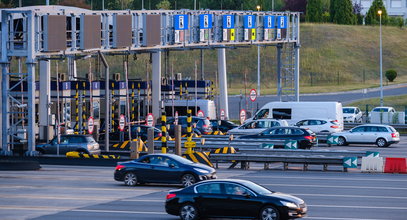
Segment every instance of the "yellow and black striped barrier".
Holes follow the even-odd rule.
[[[210,154],[235,154],[237,152],[234,147],[221,147],[223,148],[218,148],[211,151]]]
[[[88,158],[105,159],[120,159],[120,156],[118,155],[96,155],[86,154],[81,152],[71,151],[72,152],[67,152],[66,155],[67,158]]]
[[[192,133],[191,136],[191,138],[195,137],[196,138],[201,138],[202,136],[195,133]],[[188,134],[185,134],[180,137],[187,137],[188,139]]]
[[[186,153],[181,156],[183,157],[197,163],[205,164],[211,167],[214,167],[212,163],[211,163],[209,158],[207,154],[202,152],[194,152],[190,153]]]
[[[220,131],[214,131],[209,134],[211,135],[226,135],[226,134]]]
[[[121,143],[115,144],[114,143],[113,148],[121,150],[130,150],[130,142],[131,141],[127,140]],[[148,148],[147,148],[142,140],[139,140],[138,152],[147,152],[148,150]],[[133,141],[137,141],[137,139],[133,139]]]
[[[161,126],[162,124],[161,128],[162,132],[161,139],[162,145],[161,149],[162,153],[167,153],[167,141],[166,132],[167,134],[166,127],[166,115],[165,111],[162,111],[161,120]]]

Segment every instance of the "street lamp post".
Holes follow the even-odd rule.
[[[380,32],[380,64],[380,106],[383,106],[383,79],[382,62],[382,25],[381,21],[382,15],[382,10],[379,10],[378,12],[379,16]]]

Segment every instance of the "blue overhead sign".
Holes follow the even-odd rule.
[[[212,24],[213,16],[212,14],[202,14],[199,16],[200,24],[200,29],[208,29],[212,28]]]
[[[288,27],[287,20],[287,16],[278,16],[277,19],[277,27],[280,29],[286,29]]]
[[[244,18],[244,28],[246,29],[250,29],[255,28],[256,18],[256,16],[254,15],[245,15]]]
[[[265,17],[264,15],[264,28],[266,29],[270,29],[275,28],[275,16],[266,15]]]
[[[188,28],[188,15],[175,15],[174,18],[174,29],[177,30],[187,30]]]
[[[235,19],[234,15],[223,15],[223,28],[226,29],[233,29],[234,27]]]

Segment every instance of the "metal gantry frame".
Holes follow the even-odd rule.
[[[278,55],[278,62],[277,73],[279,79],[290,77],[292,91],[291,95],[298,101],[299,59],[300,36],[299,31],[300,14],[295,12],[263,12],[243,11],[179,10],[133,11],[129,10],[115,11],[92,11],[73,7],[55,6],[35,6],[29,7],[1,10],[1,27],[2,109],[2,142],[0,154],[10,154],[16,144],[26,143],[28,147],[27,155],[35,155],[35,126],[36,105],[35,94],[36,68],[40,60],[48,60],[56,57],[60,59],[81,55],[115,53],[123,53],[128,54],[146,52],[155,54],[153,64],[153,79],[162,82],[160,78],[156,79],[154,76],[161,76],[161,52],[170,49],[218,49],[218,68],[222,73],[223,77],[219,77],[219,81],[226,81],[226,67],[225,48],[248,45],[277,45]],[[57,50],[48,50],[55,36],[49,36],[46,24],[56,18],[66,20],[66,45]],[[87,38],[85,24],[86,16],[95,16],[101,25],[100,32],[100,42],[96,42],[96,46],[89,48],[85,46]],[[118,46],[119,29],[114,25],[119,16],[130,16],[131,43],[126,46]],[[154,30],[160,35],[158,41],[154,44],[150,44],[149,22],[153,19],[154,15],[159,16],[159,28]],[[12,58],[25,59],[25,72],[9,71]],[[265,16],[273,17],[275,25],[266,31]],[[159,109],[160,94],[155,95],[153,90],[153,109]],[[234,27],[224,27],[225,16],[229,16],[234,22]],[[282,96],[286,84],[278,80],[278,95]],[[226,107],[220,107],[227,110],[227,85],[221,92],[225,98],[222,102]],[[180,16],[187,20],[186,27],[178,30]],[[276,37],[269,39],[264,36],[269,31],[275,32]],[[202,18],[211,20],[209,27],[203,27],[202,24],[207,25],[208,21],[202,22]],[[284,48],[290,45],[290,52],[283,52],[280,48]],[[284,36],[280,35],[279,25],[283,25]],[[39,110],[50,107],[48,102],[45,106],[39,106]],[[106,83],[110,73],[106,68]],[[105,98],[107,103],[110,101],[107,91]],[[110,112],[110,106],[106,105],[106,112]],[[98,39],[98,35],[94,33],[93,38]]]

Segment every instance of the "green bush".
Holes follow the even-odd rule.
[[[388,21],[388,25],[395,26],[402,28],[404,25],[404,19],[402,17],[396,16],[398,17],[389,17]]]
[[[386,78],[391,82],[395,81],[394,80],[397,76],[397,72],[395,70],[391,69],[389,70],[387,70],[385,74]]]

